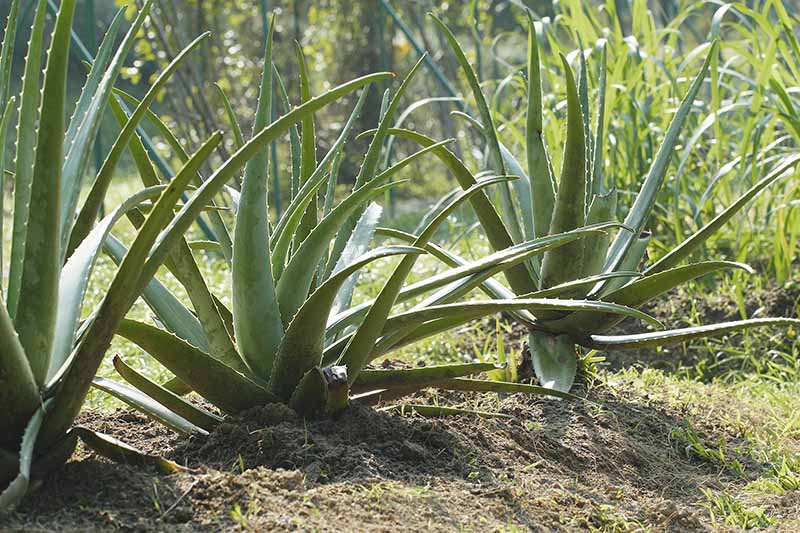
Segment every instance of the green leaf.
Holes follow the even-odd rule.
[[[576,342],[582,346],[593,349],[602,350],[618,350],[651,348],[672,345],[696,339],[720,336],[753,328],[781,326],[800,327],[800,320],[788,318],[763,318],[737,321],[672,330],[638,334],[613,336],[592,335],[582,338],[577,338]]]
[[[270,247],[268,197],[268,147],[264,146],[245,166],[239,206],[237,213],[233,245],[232,280],[233,317],[236,342],[239,353],[256,375],[268,380],[272,367],[272,355],[276,351],[284,330],[275,290],[271,264]],[[275,24],[273,17],[265,47],[263,72],[253,132],[257,132],[265,128],[272,113],[272,38]],[[313,118],[310,127],[313,141]]]
[[[531,185],[531,209],[533,216],[533,224],[535,237],[543,237],[548,234],[555,198],[555,179],[550,161],[544,141],[543,130],[542,83],[538,41],[535,24],[532,15],[528,12],[528,74],[527,97],[526,142],[528,169]]]
[[[44,33],[44,26],[46,10],[46,0],[39,0],[34,17],[26,56],[18,114],[17,135],[15,149],[14,210],[11,251],[7,297],[7,306],[11,317],[16,320],[17,307],[19,302],[25,252],[29,209],[30,209],[34,162],[36,156],[37,126],[39,116],[41,61]]]
[[[482,192],[470,197],[471,205],[486,234],[490,244],[495,251],[502,250],[514,245],[511,237],[505,225],[486,194]],[[464,190],[471,188],[477,183],[476,179],[461,161],[450,151],[445,147],[440,147],[433,152],[450,171]],[[505,275],[515,293],[520,294],[530,292],[538,288],[535,282],[526,268],[521,265],[507,271]],[[408,130],[394,128],[389,130],[390,134],[411,140],[424,147],[432,146],[435,141],[421,134]]]
[[[160,404],[171,412],[209,433],[224,419],[189,402],[139,373],[129,366],[117,355],[113,361],[116,372],[131,385]],[[151,416],[158,413],[153,412],[147,416]]]
[[[375,370],[366,369],[362,370],[350,389],[354,393],[358,393],[377,389],[412,388],[419,389],[427,387],[434,387],[438,383],[462,377],[497,370],[497,366],[491,363],[464,363],[460,364],[437,365],[407,369]]]
[[[230,125],[234,136],[235,145],[237,149],[240,149],[245,143],[241,128],[238,120],[230,102],[225,92],[219,84],[215,83],[215,86],[219,93]],[[271,69],[271,66],[267,66],[264,70]]]
[[[439,388],[446,390],[468,391],[475,392],[491,392],[509,394],[515,394],[519,393],[553,397],[563,399],[580,400],[580,397],[565,392],[527,384],[479,380],[475,379],[459,378],[439,385]]]
[[[39,404],[39,390],[24,350],[20,343],[9,314],[4,306],[0,305],[0,358],[0,402],[3,406],[4,411],[0,419],[0,448],[8,448],[12,445],[16,445],[27,423]]]
[[[0,116],[0,146],[5,146],[9,123],[13,110],[15,99],[12,97],[5,106],[4,110]],[[0,191],[5,191],[5,178],[3,170],[5,169],[5,150],[0,150]],[[0,292],[2,292],[3,264],[4,254],[0,246]],[[4,239],[5,232],[4,227],[4,216],[0,218],[0,241],[5,242]],[[0,213],[5,213],[5,205],[4,194],[0,194]]]
[[[616,270],[628,253],[632,245],[644,228],[655,203],[658,192],[664,180],[669,163],[684,123],[693,106],[694,99],[702,86],[712,57],[716,56],[719,45],[718,41],[714,41],[703,65],[691,85],[670,123],[663,141],[658,150],[645,180],[625,220],[625,224],[632,228],[632,232],[623,231],[618,234],[611,246],[603,271],[608,272]]]
[[[567,129],[567,137],[564,151],[562,167],[553,215],[548,234],[560,233],[581,227],[585,224],[586,161],[585,156],[585,141],[582,115],[578,93],[573,74],[566,59],[562,54],[561,58],[566,77],[568,118]],[[577,241],[569,245],[546,252],[542,263],[541,288],[545,289],[564,282],[581,277],[583,267],[585,242]]]
[[[316,137],[313,112],[305,116],[301,122],[301,139],[300,182],[301,186],[308,180],[317,166],[316,151]],[[297,231],[295,239],[298,244],[305,240],[317,223],[317,196],[313,195],[306,209]],[[295,42],[296,47],[300,85],[301,104],[308,102],[311,98],[310,84],[306,60],[299,43]]]
[[[96,259],[103,244],[116,222],[128,212],[147,200],[156,199],[164,189],[164,185],[145,189],[131,196],[98,224],[74,252],[61,270],[53,351],[46,376],[47,380],[51,379],[67,359],[72,350],[76,332],[87,287]]]
[[[171,474],[184,470],[180,465],[158,456],[147,454],[113,437],[89,429],[82,426],[76,426],[71,432],[77,434],[85,445],[93,451],[106,458],[119,463],[138,466],[154,466],[160,473]]]
[[[79,195],[88,166],[95,139],[99,131],[106,105],[121,68],[151,8],[152,0],[147,0],[137,15],[122,42],[116,46],[114,42],[117,31],[116,26],[122,22],[122,12],[119,12],[101,45],[67,131],[66,144],[68,151],[64,165],[64,173],[61,191],[61,255],[65,259],[67,240],[69,239]],[[114,57],[106,67],[107,58],[114,51]]]
[[[578,357],[574,341],[568,335],[554,335],[540,331],[532,331],[529,335],[529,348],[535,373],[540,384],[545,388],[568,393],[574,382],[577,372],[577,365]]]
[[[787,157],[772,171],[745,192],[732,204],[720,213],[713,219],[690,237],[666,254],[655,263],[645,270],[645,274],[650,274],[665,270],[675,266],[692,253],[697,247],[701,245],[722,226],[727,222],[739,211],[766,188],[780,179],[788,175],[788,170],[796,171],[795,166],[800,159],[800,153]]]
[[[123,152],[145,114],[147,109],[155,100],[167,82],[180,65],[211,34],[206,32],[187,45],[166,67],[151,86],[117,137],[98,174],[78,215],[70,235],[64,237],[69,238],[68,257],[71,253],[89,232],[98,214],[107,190]]]
[[[340,288],[352,274],[358,271],[374,260],[401,254],[421,254],[423,250],[412,247],[397,246],[381,248],[360,257],[354,262],[335,273],[310,295],[288,326],[277,353],[270,381],[270,391],[285,400],[291,396],[303,375],[321,362],[326,323],[334,300]]]
[[[492,412],[472,410],[454,407],[440,406],[417,404],[399,404],[390,406],[380,409],[381,411],[392,412],[404,416],[413,414],[425,417],[466,416],[476,416],[487,419],[496,418],[513,419],[513,416],[507,414]]]
[[[11,69],[14,54],[19,12],[19,0],[12,0],[8,12],[3,38],[2,45],[0,45],[0,108],[4,108],[10,100],[9,96]]]
[[[204,398],[226,413],[235,413],[257,405],[263,405],[277,400],[262,384],[224,364],[208,354],[188,344],[166,331],[149,325],[125,319],[121,321],[117,334],[138,345]]]
[[[66,86],[71,24],[76,0],[64,0],[61,4],[53,33],[45,71],[40,120],[30,199],[33,208],[28,215],[26,240],[19,300],[25,304],[18,307],[15,322],[21,343],[28,357],[31,369],[38,384],[44,383],[53,347],[58,305],[59,277],[61,266],[60,254],[56,253],[60,248],[60,199],[63,153]]]
[[[146,394],[132,387],[98,376],[93,379],[93,387],[113,396],[159,423],[183,435],[207,435],[208,432],[181,417]]]
[[[26,425],[21,441],[19,456],[19,473],[0,494],[0,511],[14,507],[22,500],[28,490],[31,477],[31,467],[38,436],[44,420],[45,411],[49,408],[50,402],[46,402],[34,411]]]

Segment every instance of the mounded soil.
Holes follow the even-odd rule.
[[[674,407],[640,395],[598,388],[588,392],[589,401],[565,401],[519,396],[437,396],[439,403],[467,402],[471,408],[501,412],[514,417],[486,419],[466,416],[433,419],[398,415],[354,405],[336,420],[303,421],[280,404],[252,410],[222,425],[208,437],[181,438],[131,411],[85,412],[79,423],[110,434],[151,453],[159,453],[187,467],[187,472],[166,476],[146,469],[111,463],[84,449],[36,489],[16,512],[0,516],[0,529],[27,531],[115,530],[130,531],[212,531],[236,529],[259,531],[566,531],[596,529],[607,531],[647,530],[687,532],[716,530],[704,505],[703,489],[743,485],[764,468],[735,453],[739,437],[722,428],[694,423],[698,437],[710,443],[724,437],[730,457],[739,457],[747,474],[743,475],[688,454],[674,432],[683,428],[693,406]],[[432,397],[418,397],[417,402],[432,401]]]

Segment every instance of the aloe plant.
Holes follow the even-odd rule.
[[[152,4],[146,1],[121,43],[114,42],[124,16],[122,9],[112,23],[95,59],[69,125],[64,122],[66,76],[71,24],[77,1],[64,0],[58,12],[44,71],[43,91],[39,90],[40,54],[43,43],[47,0],[39,0],[34,18],[19,103],[14,176],[14,222],[6,297],[0,306],[0,398],[6,406],[0,419],[0,487],[0,508],[15,504],[24,496],[33,475],[41,476],[70,457],[78,438],[100,453],[130,462],[149,462],[169,471],[178,467],[170,462],[142,454],[119,442],[73,424],[111,340],[127,312],[141,293],[152,294],[153,276],[162,263],[179,266],[191,274],[196,265],[182,254],[183,234],[201,212],[213,206],[213,199],[259,150],[318,109],[388,74],[369,75],[346,83],[304,103],[270,125],[260,124],[256,134],[201,184],[175,214],[176,206],[223,137],[218,131],[193,154],[184,158],[183,165],[169,184],[157,182],[155,173],[142,176],[146,186],[95,224],[95,219],[123,150],[130,148],[136,156],[141,142],[135,133],[137,124],[149,113],[149,106],[173,72],[209,35],[197,37],[169,64],[131,114],[121,116],[122,127],[84,201],[79,203],[80,190],[101,116],[110,100],[114,111],[121,110],[110,97],[119,70]],[[115,223],[125,215],[140,227],[100,303],[83,321],[84,298],[96,258],[103,247],[123,246],[110,235]],[[0,80],[6,80],[19,10],[19,0],[13,0],[0,57]],[[8,126],[12,99],[3,102],[2,126]],[[171,324],[191,327],[194,316],[180,315]],[[0,92],[7,99],[8,88],[5,84]]]
[[[220,414],[200,407],[181,397],[193,390],[226,415],[273,402],[285,403],[306,417],[337,413],[352,400],[369,404],[397,398],[425,387],[568,395],[536,386],[467,379],[471,375],[496,370],[495,365],[470,363],[395,370],[368,369],[368,363],[396,348],[489,314],[500,312],[602,311],[654,321],[648,315],[621,305],[598,302],[539,298],[482,300],[453,304],[437,294],[459,295],[481,285],[488,278],[549,251],[600,234],[615,224],[600,224],[530,240],[474,262],[462,264],[416,284],[405,284],[420,254],[440,252],[428,242],[442,222],[463,203],[509,180],[504,175],[485,178],[448,200],[408,244],[369,249],[381,208],[371,201],[400,182],[388,180],[422,156],[442,150],[448,141],[430,144],[386,169],[379,170],[380,156],[390,132],[393,116],[421,61],[407,75],[391,98],[385,99],[385,112],[374,133],[352,192],[336,206],[333,196],[337,179],[337,163],[367,95],[363,92],[328,153],[317,162],[314,113],[303,113],[300,131],[291,131],[292,152],[299,158],[290,178],[296,185],[292,200],[279,218],[271,223],[267,204],[268,152],[264,143],[244,169],[241,191],[231,191],[236,209],[231,274],[232,306],[229,310],[219,297],[212,295],[194,263],[192,243],[180,242],[165,263],[186,290],[193,308],[184,307],[162,284],[150,279],[142,294],[157,319],[155,325],[123,319],[116,333],[139,346],[174,374],[176,378],[160,384],[135,371],[120,358],[114,359],[116,369],[128,383],[97,379],[95,385],[178,432],[204,434],[221,421]],[[269,31],[253,131],[260,131],[270,114],[272,85],[276,82],[289,118],[320,99],[311,97],[304,57],[299,53],[302,104],[293,111],[272,62],[273,29]],[[352,306],[354,275],[378,260],[392,258],[397,262],[375,300]],[[155,173],[135,138],[130,147],[146,186]],[[233,112],[221,93],[237,146],[249,146]],[[119,262],[125,254],[125,248],[112,240],[106,250]],[[397,305],[415,299],[419,303],[401,311]],[[273,124],[289,124],[284,117]],[[157,115],[149,118],[158,126]]]
[[[478,113],[477,118],[458,112],[486,139],[489,170],[501,175],[515,175],[521,179],[500,185],[499,210],[486,194],[478,194],[469,199],[494,251],[506,250],[527,239],[538,239],[615,219],[617,192],[604,175],[604,134],[606,49],[601,49],[598,106],[594,136],[588,108],[588,74],[583,54],[579,53],[580,77],[576,82],[572,67],[565,57],[561,56],[566,86],[567,125],[560,175],[557,180],[543,134],[543,95],[539,45],[534,21],[529,14],[526,145],[527,172],[502,142],[477,76],[455,36],[434,14],[432,18],[451,47],[472,92]],[[486,281],[482,289],[496,297],[509,299],[546,298],[581,298],[584,302],[611,303],[637,308],[682,283],[707,274],[732,269],[752,271],[746,264],[724,261],[680,264],[709,237],[760,192],[792,171],[800,157],[787,157],[708,224],[652,264],[643,266],[650,235],[646,229],[659,190],[662,186],[685,119],[691,111],[718,45],[713,41],[703,65],[676,110],[664,138],[615,238],[601,233],[545,252],[540,262],[535,258],[508,268],[504,273],[511,290],[496,282]],[[532,313],[517,313],[515,318],[529,330],[529,346],[535,372],[542,386],[566,393],[575,381],[579,358],[578,347],[602,350],[655,347],[757,327],[800,324],[796,319],[753,319],[705,326],[630,335],[605,335],[608,330],[622,321],[626,316],[598,311],[565,312],[544,310]],[[464,189],[474,186],[475,176],[444,146],[434,151]],[[429,147],[435,141],[417,132],[395,128],[389,133]],[[453,264],[462,264],[466,261],[450,253],[446,259]],[[415,236],[393,235],[411,241]]]

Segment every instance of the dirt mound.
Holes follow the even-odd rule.
[[[169,477],[108,462],[84,450],[29,497],[17,512],[0,518],[0,528],[60,530],[115,529],[142,531],[206,531],[238,526],[255,530],[408,531],[579,530],[593,527],[614,531],[637,526],[676,531],[705,531],[711,524],[703,504],[702,488],[747,483],[747,476],[690,455],[675,434],[685,426],[686,412],[642,397],[594,390],[590,401],[568,402],[519,396],[498,399],[496,395],[419,397],[416,401],[465,402],[473,409],[493,410],[514,416],[510,419],[484,419],[468,416],[434,419],[400,416],[356,406],[334,420],[304,421],[282,406],[272,405],[252,410],[226,422],[208,437],[181,439],[136,414],[124,410],[114,414],[84,413],[82,423],[113,434],[151,452],[158,451],[191,469]],[[696,426],[697,437],[715,443],[723,429]],[[724,434],[730,457],[736,457],[737,435]],[[758,472],[760,466],[740,457],[749,472]]]

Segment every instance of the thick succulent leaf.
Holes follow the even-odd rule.
[[[725,261],[711,261],[683,266],[642,277],[604,296],[602,300],[632,307],[638,307],[680,285],[698,277],[722,270],[736,268],[752,273],[752,269],[745,264]],[[543,327],[551,331],[556,331],[579,335],[584,335],[604,332],[624,320],[617,316],[589,313],[577,313],[559,320],[544,323]]]
[[[548,233],[552,234],[566,232],[585,225],[586,160],[585,155],[585,141],[582,114],[577,89],[572,71],[566,59],[562,54],[562,62],[566,77],[568,121],[561,174],[558,186],[553,214]],[[542,262],[541,287],[545,289],[582,276],[585,242],[580,240],[569,245],[552,250],[545,254]]]
[[[463,293],[478,287],[485,283],[489,277],[506,270],[529,258],[559,246],[563,246],[578,239],[600,232],[613,225],[601,225],[597,227],[589,227],[558,235],[554,235],[522,243],[471,262],[463,261],[456,263],[456,267],[402,288],[398,294],[397,301],[401,302],[447,286],[452,283],[463,280],[469,280],[466,286],[460,286],[458,291]],[[373,300],[363,303],[333,317],[329,324],[329,333],[334,333],[349,325],[353,324],[363,316],[373,304]],[[506,290],[501,292],[503,298],[515,297]],[[496,292],[490,288],[489,295],[494,298]],[[450,260],[452,256],[444,256]]]
[[[646,257],[646,253],[647,247],[652,238],[652,234],[646,231],[641,233],[632,243],[624,259],[617,266],[617,271],[638,271]],[[623,286],[630,281],[629,279],[617,277],[598,284],[592,291],[590,295],[600,289],[600,294],[604,296],[610,292],[614,291]]]
[[[46,376],[48,380],[52,378],[71,353],[87,287],[95,262],[102,246],[116,222],[128,212],[147,200],[152,200],[158,197],[165,187],[158,186],[148,188],[136,193],[125,201],[98,224],[74,252],[61,270],[53,351]]]
[[[591,162],[592,166],[591,170],[592,182],[591,192],[596,196],[604,196],[605,186],[604,163],[605,117],[606,111],[607,75],[607,65],[608,47],[605,40],[601,39],[597,44],[601,48],[600,77],[598,88],[598,103],[596,129],[592,150],[593,150]]]
[[[800,320],[788,318],[764,318],[762,319],[752,319],[679,329],[647,333],[615,336],[593,335],[582,338],[577,338],[576,342],[582,346],[593,349],[602,350],[619,350],[651,348],[676,344],[696,339],[720,336],[753,328],[785,326],[794,327],[800,327]]]
[[[294,194],[292,200],[274,229],[272,241],[272,264],[274,276],[278,278],[282,275],[289,249],[306,208],[324,182],[325,174],[340,154],[343,146],[347,139],[361,112],[369,89],[365,88],[338,137],[326,155],[309,178]]]
[[[351,387],[351,392],[356,393],[379,389],[392,389],[396,388],[405,389],[412,387],[418,389],[434,386],[438,383],[458,378],[496,370],[497,366],[491,363],[464,363],[460,364],[437,365],[424,367],[405,369],[377,370],[365,369],[360,372],[358,377]]]
[[[347,367],[348,381],[351,385],[367,361],[395,303],[405,280],[413,268],[416,260],[416,256],[409,256],[403,258],[393,271],[345,349],[340,358],[340,364]],[[438,228],[456,208],[475,194],[496,183],[507,181],[505,177],[484,180],[462,193],[451,202],[449,206],[440,212],[421,233],[413,245],[417,247],[425,246]]]
[[[224,364],[208,354],[188,344],[166,331],[153,326],[125,319],[121,322],[117,333],[142,348],[200,395],[222,410],[228,413],[235,413],[254,406],[265,404],[278,399],[269,393],[264,385]]]
[[[567,392],[571,389],[576,377],[578,357],[576,350],[575,342],[567,335],[554,335],[540,331],[532,331],[529,336],[529,348],[535,374],[539,382],[544,388]]]
[[[4,108],[10,99],[9,96],[11,69],[12,62],[14,55],[16,37],[18,24],[19,8],[19,0],[12,0],[8,12],[3,38],[2,45],[0,45],[0,108]]]
[[[325,328],[333,301],[342,285],[355,273],[374,260],[400,254],[419,254],[425,252],[418,248],[402,246],[380,248],[362,257],[336,272],[314,291],[301,307],[287,328],[286,334],[281,341],[275,360],[270,381],[270,391],[285,400],[290,397],[303,375],[321,362],[325,332]]]
[[[19,470],[18,474],[0,494],[0,511],[9,509],[17,505],[27,493],[31,477],[31,467],[38,436],[44,420],[44,415],[50,404],[49,400],[35,410],[27,423],[22,437],[18,456]]]
[[[234,249],[232,268],[232,308],[236,345],[241,355],[255,374],[264,379],[268,379],[272,368],[272,355],[276,351],[284,330],[275,290],[270,254],[269,215],[268,206],[268,146],[264,146],[245,166],[239,208],[237,212],[233,245]],[[263,72],[253,131],[258,132],[266,126],[272,113],[272,39],[274,28],[274,17],[266,41]],[[304,141],[308,132],[313,143],[313,116],[310,122],[310,130],[306,132],[307,118],[304,124]]]
[[[305,116],[301,122],[300,171],[300,185],[304,184],[310,177],[317,166],[316,149],[316,133],[313,113]],[[317,224],[318,211],[317,196],[313,194],[299,225],[295,237],[297,243],[303,242]],[[300,82],[300,91],[301,103],[307,103],[311,98],[310,84],[307,63],[300,44],[296,42],[297,59]]]
[[[8,129],[15,101],[15,98],[12,97],[5,106],[0,119],[0,146],[6,146],[6,141]],[[0,191],[5,191],[5,175],[3,171],[5,168],[5,150],[0,150]],[[4,265],[4,254],[0,246],[0,291],[2,291],[2,284]],[[5,228],[4,229],[5,216],[0,217],[0,242],[4,242]],[[0,213],[5,213],[5,195],[0,193]]]
[[[203,332],[202,337],[207,340],[210,352],[230,365],[242,371],[246,368],[237,353],[233,342],[224,324],[212,295],[187,243],[182,239],[172,252],[165,264],[183,286],[196,313]],[[138,135],[132,135],[128,146],[133,157],[140,177],[145,186],[151,186],[159,182],[156,172]],[[128,119],[119,101],[111,100],[111,109],[123,128]],[[134,219],[130,213],[129,218],[137,229],[143,221]]]
[[[26,240],[19,300],[25,304],[19,306],[15,318],[15,325],[35,378],[39,385],[44,383],[53,347],[58,305],[59,279],[61,264],[60,256],[56,251],[60,249],[60,195],[62,166],[54,163],[63,161],[64,124],[67,72],[71,26],[76,0],[64,0],[61,4],[53,33],[45,71],[40,120],[30,199],[33,206],[28,215]]]
[[[15,147],[15,178],[12,240],[7,297],[7,305],[11,317],[16,320],[16,313],[19,302],[25,252],[29,208],[30,208],[34,161],[36,155],[37,127],[39,115],[41,63],[46,9],[46,0],[39,0],[33,20],[25,63],[18,114],[17,137]]]
[[[468,391],[475,392],[492,392],[510,394],[515,394],[519,393],[553,397],[563,399],[580,400],[581,398],[563,391],[537,386],[525,384],[481,380],[464,378],[460,378],[438,385],[439,388],[446,390]]]
[[[454,407],[419,404],[399,404],[390,406],[380,409],[381,411],[397,413],[402,416],[415,415],[427,417],[466,416],[475,416],[488,419],[495,418],[514,419],[511,415],[496,412],[480,411]]]
[[[211,35],[205,32],[194,40],[177,55],[160,74],[149,89],[119,134],[107,156],[86,198],[68,238],[69,244],[67,255],[79,244],[90,230],[97,216],[119,160],[145,114],[147,109],[161,92],[164,86],[184,60]]]
[[[135,388],[98,376],[94,378],[93,383],[94,387],[118,399],[157,422],[183,435],[190,435],[194,434],[207,435],[208,432],[190,422],[161,404],[145,393]]]
[[[584,254],[584,265],[582,271],[583,277],[595,275],[602,272],[605,260],[611,240],[609,234],[592,236],[585,241]],[[605,195],[594,195],[588,210],[586,224],[593,224],[616,220],[617,194],[616,189]]]
[[[481,120],[484,126],[484,132],[489,144],[489,149],[493,162],[494,170],[500,175],[508,174],[504,160],[502,156],[492,115],[482,91],[478,77],[468,60],[457,40],[449,28],[435,15],[429,14],[444,36],[451,48],[466,78],[471,90],[480,115]],[[523,240],[522,231],[513,201],[508,183],[500,184],[500,195],[504,220],[514,242],[518,243]]]
[[[391,77],[390,73],[378,73],[361,77],[339,86],[294,109],[257,134],[220,167],[195,193],[172,220],[152,247],[152,230],[159,230],[164,221],[159,217],[148,227],[158,210],[162,208],[163,195],[140,231],[102,303],[97,316],[103,319],[94,321],[78,348],[75,361],[64,378],[58,403],[54,407],[47,429],[48,440],[65,431],[78,412],[94,375],[121,319],[127,312],[136,297],[153,276],[174,245],[178,243],[196,218],[210,201],[259,149],[277,138],[305,115],[322,107],[369,83]],[[176,194],[163,207],[170,214],[180,194],[186,186],[190,174],[196,175],[200,162],[205,161],[221,136],[216,133],[198,153],[189,160],[173,181]],[[139,258],[153,247],[143,266]],[[145,228],[149,229],[143,238]]]
[[[800,153],[788,157],[779,163],[776,168],[741,195],[737,200],[694,234],[669,252],[645,270],[646,274],[656,273],[674,267],[691,254],[697,247],[701,245],[723,225],[765,189],[780,179],[796,172],[795,166],[800,160]]]
[[[142,293],[142,297],[156,316],[158,320],[166,329],[185,341],[207,352],[210,348],[200,323],[197,318],[173,293],[154,277],[148,283]],[[117,239],[113,235],[109,235],[104,244],[104,250],[118,266],[121,263],[127,251],[126,247]]]
[[[495,251],[506,249],[514,244],[508,230],[489,199],[485,193],[479,193],[471,197],[470,202],[472,207],[486,234],[490,244]],[[462,162],[450,151],[445,147],[440,147],[433,152],[450,171],[464,190],[474,186],[477,182],[475,178]],[[530,292],[539,288],[530,273],[524,266],[520,265],[507,271],[505,275],[513,291],[518,294]],[[421,134],[409,130],[399,129],[390,129],[389,134],[409,139],[425,147],[433,145],[435,141]]]
[[[531,190],[531,208],[534,233],[535,237],[545,237],[548,233],[555,201],[555,181],[552,168],[545,144],[543,133],[543,101],[538,39],[534,22],[532,16],[528,12],[528,75],[527,98],[526,139],[527,159]]]
[[[91,430],[82,426],[76,426],[71,431],[79,436],[82,442],[93,451],[106,458],[119,463],[140,466],[154,466],[160,473],[171,474],[184,470],[180,465],[159,456],[147,454],[111,436]]]
[[[289,406],[301,416],[310,418],[317,416],[323,411],[328,399],[328,390],[327,383],[322,370],[318,367],[314,367],[306,372],[302,377],[290,397],[288,401]]]
[[[224,419],[187,401],[141,374],[126,364],[119,356],[115,356],[113,362],[115,369],[125,381],[160,404],[166,409],[202,429],[209,432]]]
[[[317,225],[307,239],[299,246],[278,282],[277,294],[284,323],[288,323],[305,299],[318,265],[333,236],[341,230],[343,224],[353,213],[381,193],[399,183],[381,184],[405,167],[442,144],[451,142],[447,140],[434,146],[420,150],[394,165],[360,187],[344,200],[326,217]]]
[[[691,85],[670,123],[663,141],[658,150],[642,186],[625,220],[625,224],[632,228],[632,232],[623,231],[618,234],[612,244],[603,271],[608,272],[616,270],[621,263],[636,239],[643,230],[655,203],[657,195],[665,178],[667,169],[684,123],[693,106],[693,102],[703,83],[711,60],[718,52],[718,42],[714,41],[703,65]]]
[[[145,114],[150,121],[157,129],[163,138],[171,148],[174,155],[184,164],[188,161],[189,155],[171,130],[159,117],[148,108]],[[220,214],[212,210],[207,214],[213,227],[214,237],[220,245],[222,254],[230,266],[232,259],[232,241],[226,225]],[[116,88],[114,93],[138,108],[141,102],[134,97]],[[170,166],[155,152],[147,152],[163,171]],[[234,209],[238,209],[238,198],[239,192],[226,185],[225,190],[230,193],[234,204]],[[198,173],[195,180],[198,186],[203,183],[203,177]],[[211,201],[208,205],[215,205]],[[136,130],[141,133],[141,129]]]
[[[116,27],[122,20],[121,11],[117,16],[101,45],[78,103],[67,133],[68,152],[64,164],[64,173],[61,188],[61,236],[62,254],[66,253],[65,247],[69,238],[79,195],[88,166],[95,139],[99,131],[105,108],[122,66],[150,10],[153,0],[148,0],[136,16],[123,40],[119,45],[115,45]],[[106,68],[105,59],[113,50],[115,54]]]
[[[361,217],[356,225],[350,238],[347,242],[332,273],[336,273],[341,270],[361,256],[365,254],[368,250],[383,211],[382,207],[375,203],[371,203],[364,211]],[[350,306],[354,290],[360,273],[356,271],[345,281],[339,290],[331,308],[331,314],[334,315]]]
[[[4,305],[0,302],[0,364],[0,405],[3,405],[4,414],[0,418],[0,447],[7,447],[18,444],[19,438],[32,414],[40,403],[39,396],[39,390],[24,350],[19,340],[10,316]]]
[[[426,57],[424,54],[411,69],[400,85],[389,103],[385,104],[388,100],[388,90],[384,96],[385,111],[381,115],[380,121],[371,141],[355,181],[355,187],[357,188],[370,181],[375,177],[379,170],[380,154],[394,120],[394,116],[406,91],[424,62]],[[358,212],[348,220],[337,235],[332,248],[329,263],[335,264],[338,260],[352,233],[362,213]]]
[[[292,171],[290,192],[292,200],[300,187],[300,171],[301,151],[300,136],[298,126],[294,123],[289,129],[289,134],[291,162]],[[290,101],[284,82],[276,66],[273,63],[273,72],[277,83],[278,95],[282,102],[284,113],[288,113],[292,110],[293,106]]]
[[[233,134],[236,148],[239,149],[243,146],[245,142],[241,127],[229,99],[221,86],[215,83],[215,87],[220,95],[227,118]],[[264,69],[271,68],[271,64]]]

